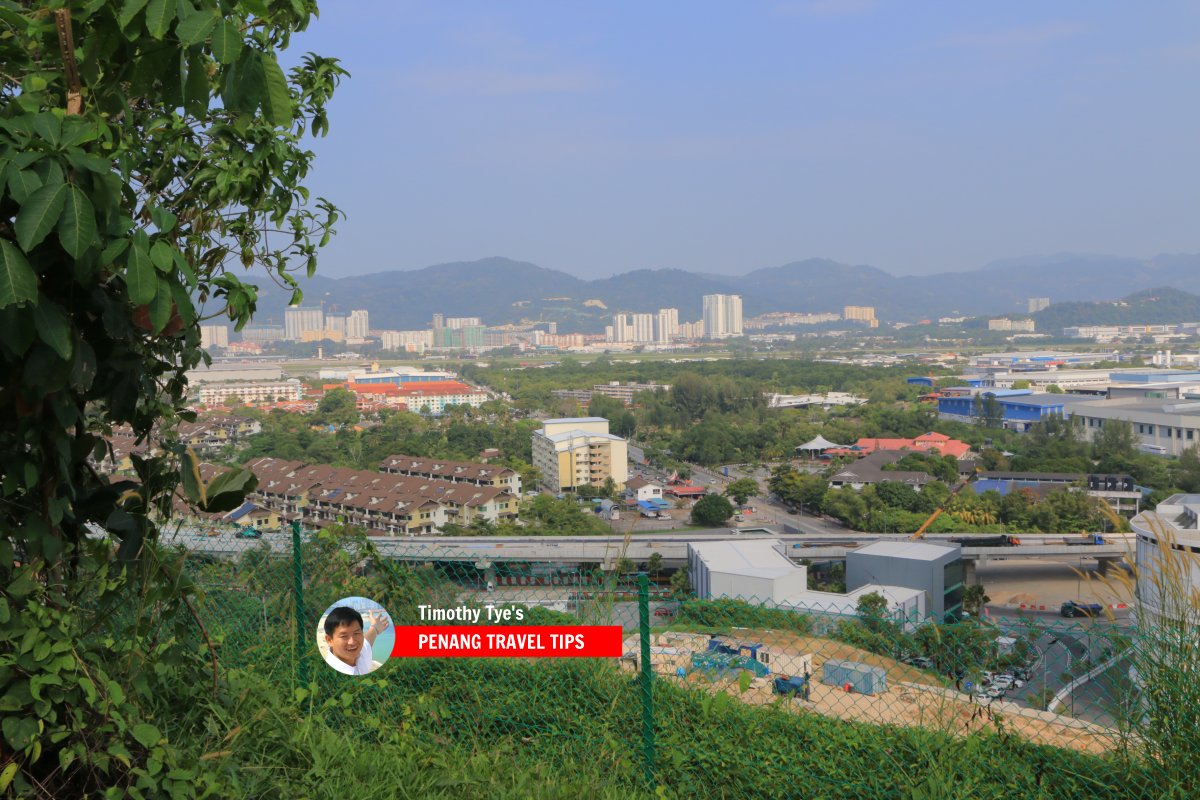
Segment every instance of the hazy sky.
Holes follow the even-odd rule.
[[[1193,2],[1126,3],[1097,0],[950,2],[851,0],[700,2],[521,2],[325,0],[320,18],[294,47],[340,58],[353,75],[334,98],[330,136],[313,144],[319,156],[311,184],[351,215],[321,260],[321,273],[337,276],[501,255],[588,277],[661,266],[733,274],[815,256],[873,265],[897,274],[972,269],[996,258],[1062,251],[1142,256],[1200,250],[1200,102],[1200,5]]]

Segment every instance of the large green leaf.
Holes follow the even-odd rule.
[[[185,15],[181,15],[179,24],[176,29],[176,34],[182,43],[190,46],[204,41],[219,19],[215,14],[207,11],[198,11],[188,6],[183,6],[189,10]]]
[[[207,62],[204,54],[196,53],[189,58],[183,90],[184,96],[184,107],[187,112],[196,116],[201,116],[208,111],[211,92],[211,86],[207,70]]]
[[[146,19],[147,29],[153,38],[162,39],[168,30],[171,22],[175,18],[176,0],[149,0],[146,10]]]
[[[0,239],[0,308],[27,302],[36,302],[38,295],[36,275],[22,252],[8,240]]]
[[[7,169],[7,181],[10,194],[17,203],[24,203],[42,184],[41,180],[33,170],[19,168],[17,163],[12,163]]]
[[[220,22],[215,29],[212,36],[212,51],[215,58],[222,64],[233,64],[240,55],[243,45],[242,34],[236,23],[227,19]]]
[[[40,339],[48,345],[65,360],[70,360],[73,352],[71,326],[68,317],[56,303],[43,298],[34,309],[34,319],[37,332]]]
[[[66,184],[57,182],[45,185],[28,198],[18,211],[14,227],[18,243],[24,251],[28,253],[41,242],[58,221],[63,209],[67,192]]]
[[[96,226],[95,211],[87,195],[76,186],[69,186],[67,192],[63,208],[57,224],[58,237],[64,249],[74,258],[78,258],[94,243],[96,236]]]
[[[143,248],[135,244],[129,251],[127,262],[127,283],[130,299],[133,304],[139,306],[148,304],[152,301],[157,291],[158,285],[157,274],[149,255]]]
[[[169,285],[160,279],[154,297],[150,304],[149,315],[153,333],[158,334],[165,328],[171,317],[172,299]]]
[[[205,502],[201,504],[201,510],[210,513],[234,510],[244,502],[246,494],[253,491],[257,487],[258,477],[251,471],[245,468],[239,467],[229,469],[213,478],[207,485],[205,493]]]
[[[293,109],[292,100],[286,78],[274,55],[263,51],[260,55],[265,81],[265,91],[263,99],[263,110],[269,121],[279,127],[287,127],[292,123]]]
[[[119,15],[118,20],[121,28],[127,28],[130,22],[147,4],[147,0],[126,0]]]
[[[206,488],[199,467],[199,460],[194,450],[190,447],[185,450],[180,459],[180,474],[182,487],[185,495],[191,504],[198,505],[206,501],[205,492]]]
[[[174,249],[166,242],[161,240],[154,243],[150,250],[150,257],[155,267],[160,271],[166,273],[170,272],[174,264]]]

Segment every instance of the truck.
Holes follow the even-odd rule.
[[[1082,603],[1074,601],[1067,601],[1061,605],[1060,612],[1061,616],[1069,618],[1076,617],[1095,617],[1104,613],[1105,606],[1095,603]]]
[[[992,547],[1013,546],[1020,545],[1020,539],[1014,536],[1003,534],[1001,535],[988,535],[953,537],[948,539],[949,542],[956,543],[963,546],[978,547]]]
[[[1064,538],[1064,544],[1069,545],[1103,545],[1107,543],[1102,534],[1084,534],[1079,537],[1069,538]]]

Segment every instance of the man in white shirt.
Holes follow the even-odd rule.
[[[340,673],[352,675],[367,675],[375,668],[372,655],[372,646],[379,633],[387,629],[390,621],[385,613],[368,612],[369,626],[364,629],[363,615],[348,606],[338,606],[331,610],[324,622],[325,639],[329,649],[325,657],[328,664]]]

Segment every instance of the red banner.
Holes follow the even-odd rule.
[[[622,653],[622,628],[618,626],[396,626],[393,657],[469,658],[522,657],[559,658],[564,657],[620,657]]]

